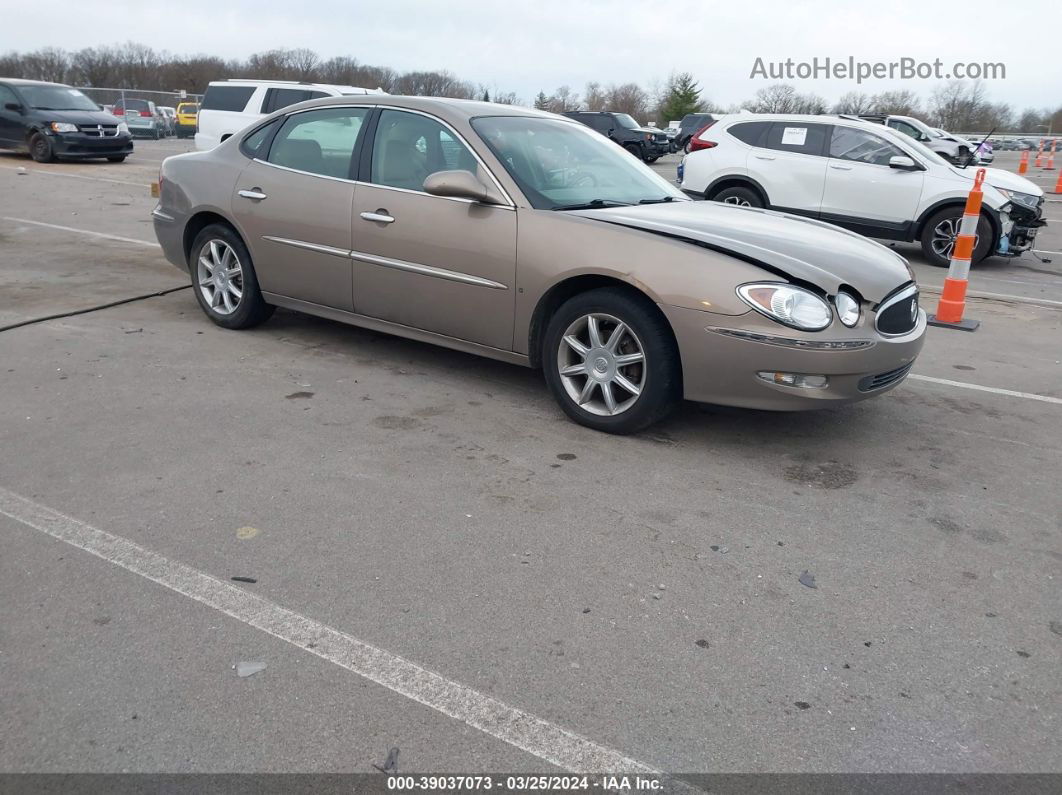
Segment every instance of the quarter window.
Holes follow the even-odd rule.
[[[829,155],[834,158],[878,165],[888,166],[891,158],[897,156],[905,156],[905,153],[876,134],[860,129],[836,126],[832,133]]]
[[[771,127],[771,123],[767,122],[744,122],[732,126],[728,129],[729,134],[746,144],[752,146],[759,146],[766,131]]]
[[[821,156],[825,149],[827,126],[819,124],[811,124],[796,122],[774,122],[767,135],[765,146],[770,149],[789,152]]]
[[[13,90],[4,85],[0,85],[0,111],[5,110],[4,106],[8,103],[22,104],[16,96]]]
[[[366,108],[328,108],[289,115],[274,138],[269,150],[268,162],[289,168],[314,174],[345,179],[351,179],[351,164],[364,121],[370,110]]]
[[[283,119],[277,119],[272,122],[260,128],[244,138],[240,146],[241,151],[248,157],[253,158],[257,157],[260,153],[265,151],[261,148],[270,137],[272,133],[283,121]]]
[[[400,111],[384,110],[380,115],[373,148],[370,180],[374,184],[411,190],[422,191],[424,180],[434,172],[449,170],[468,170],[476,173],[478,164],[473,155],[451,131],[440,123],[428,117]]]

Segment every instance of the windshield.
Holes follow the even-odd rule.
[[[56,85],[23,85],[18,87],[20,92],[30,107],[45,110],[76,110],[99,111],[98,105],[77,89]]]
[[[630,115],[621,113],[619,114],[615,114],[615,119],[620,126],[627,129],[639,129],[641,125],[632,117]]]
[[[563,209],[587,205],[626,204],[655,201],[685,200],[685,196],[657,174],[607,138],[578,123],[533,117],[503,116],[474,118],[472,125],[536,209]]]

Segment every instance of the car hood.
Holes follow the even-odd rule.
[[[811,284],[833,296],[845,284],[855,288],[868,301],[879,302],[899,287],[911,281],[912,274],[905,259],[884,246],[859,235],[822,222],[777,212],[704,201],[676,201],[667,203],[573,211],[576,216],[647,231],[726,253],[798,282]]]
[[[1040,197],[1044,192],[1040,187],[1026,178],[1001,169],[993,168],[985,168],[986,174],[985,181],[991,186],[1014,192],[1025,193]],[[978,168],[969,167],[965,169],[951,168],[953,172],[964,179],[973,182]]]
[[[111,114],[104,111],[74,110],[50,110],[34,109],[34,114],[45,117],[47,121],[66,122],[80,125],[95,124],[105,124],[114,125],[122,121]]]

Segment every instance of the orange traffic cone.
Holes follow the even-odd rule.
[[[1052,140],[1051,149],[1048,158],[1046,168],[1048,170],[1054,170],[1054,157],[1056,150],[1057,142],[1057,138]]]
[[[969,193],[957,235],[954,242],[949,268],[935,314],[928,317],[928,324],[970,331],[976,331],[980,324],[977,320],[963,319],[970,266],[975,246],[977,229],[983,197],[982,186],[987,171],[981,167],[976,173],[973,187]]]
[[[1054,189],[1053,194],[1062,194],[1062,171],[1060,171],[1059,177]]]
[[[1029,162],[1029,150],[1023,150],[1021,156],[1017,173],[1022,176],[1027,173]]]
[[[1044,140],[1042,137],[1039,142],[1038,150],[1037,155],[1035,161],[1035,168],[1042,168],[1042,163],[1041,163],[1044,145]]]

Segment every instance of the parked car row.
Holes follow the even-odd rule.
[[[948,266],[965,202],[973,182],[974,170],[947,160],[906,129],[881,118],[755,114],[736,114],[723,117],[696,134],[678,170],[678,182],[686,193],[701,198],[752,207],[773,209],[825,221],[874,238],[919,242],[930,264]],[[1047,223],[1042,219],[1044,191],[1028,179],[1005,171],[988,168],[974,263],[990,255],[1015,256],[1032,248],[1038,229]]]

